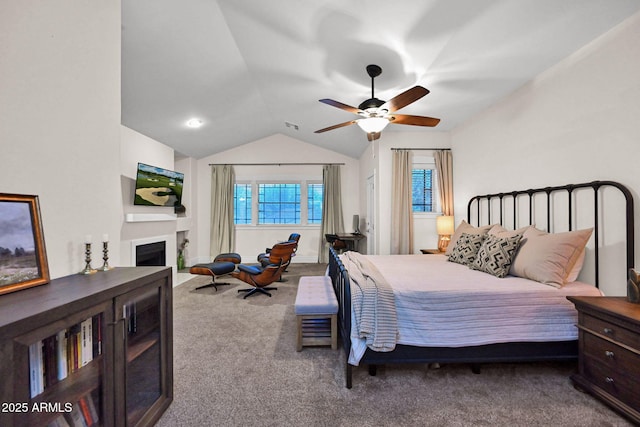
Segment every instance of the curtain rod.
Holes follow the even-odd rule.
[[[433,151],[442,150],[449,151],[452,149],[450,148],[391,148],[392,151],[405,150],[411,150],[415,151],[422,150],[428,150]]]
[[[298,166],[299,165],[303,166],[320,165],[322,166],[327,165],[345,165],[345,163],[299,163],[294,162],[290,163],[210,163],[209,166],[219,165],[226,166],[283,166],[294,165]]]

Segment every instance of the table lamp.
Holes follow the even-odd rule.
[[[436,218],[436,229],[439,236],[438,245],[439,251],[444,252],[447,248],[450,241],[451,236],[454,232],[454,217],[447,215],[443,215]]]

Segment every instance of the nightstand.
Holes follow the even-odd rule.
[[[627,416],[635,422],[640,424],[640,394],[637,389],[640,382],[640,305],[631,303],[624,297],[566,297],[575,305],[579,315],[579,371],[570,378],[576,387],[590,393]]]
[[[420,249],[421,253],[424,254],[445,254],[445,252],[440,250],[436,248],[437,249]]]

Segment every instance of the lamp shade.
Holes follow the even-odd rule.
[[[443,215],[436,218],[436,229],[438,235],[452,235],[454,232],[454,217],[452,216]]]
[[[361,119],[357,120],[358,126],[367,133],[374,133],[381,132],[386,126],[389,122],[389,120],[385,118],[379,117],[369,117],[371,118]]]

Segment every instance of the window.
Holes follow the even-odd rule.
[[[323,184],[317,181],[309,181],[303,180],[297,182],[275,183],[259,183],[255,181],[248,183],[238,182],[234,184],[234,223],[245,225],[296,224],[318,225],[322,222]],[[307,202],[301,202],[306,198]]]
[[[258,184],[258,224],[300,224],[300,184]]]
[[[412,169],[412,200],[413,212],[433,212],[436,210],[434,200],[435,195],[434,190],[434,185],[435,171],[432,169],[419,168],[421,169]]]
[[[252,184],[234,184],[234,224],[252,224]]]
[[[311,183],[307,185],[307,197],[308,201],[307,208],[307,224],[320,224],[322,219],[323,193],[323,184],[317,183]]]

